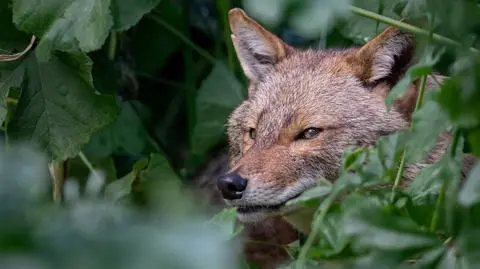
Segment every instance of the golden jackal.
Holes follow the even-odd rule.
[[[236,8],[229,11],[229,21],[232,33],[232,41],[244,72],[250,81],[248,99],[234,110],[228,122],[229,154],[231,170],[217,180],[217,185],[224,199],[237,210],[240,222],[260,222],[272,213],[283,213],[290,210],[284,206],[286,202],[314,186],[320,177],[333,181],[337,178],[343,152],[350,145],[372,145],[383,135],[387,135],[409,127],[418,91],[418,81],[413,82],[407,89],[404,95],[395,101],[392,108],[387,108],[384,101],[391,88],[403,77],[411,64],[414,53],[415,43],[412,35],[390,27],[378,36],[359,48],[316,50],[299,50],[288,45],[247,16],[243,10]],[[439,137],[437,145],[423,162],[408,166],[405,171],[404,179],[412,179],[424,165],[439,160],[451,136],[447,132]],[[465,170],[470,169],[473,158],[468,157]],[[427,81],[427,88],[433,86],[432,81]]]

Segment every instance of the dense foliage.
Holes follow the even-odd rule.
[[[435,91],[421,92],[409,131],[382,138],[375,147],[350,149],[345,156],[341,177],[334,183],[325,182],[291,202],[316,208],[312,232],[305,241],[285,246],[294,258],[288,268],[476,268],[480,265],[478,236],[480,231],[480,167],[475,167],[465,181],[461,181],[461,154],[466,151],[480,157],[480,54],[477,48],[480,31],[480,7],[478,1],[416,0],[216,0],[5,0],[0,2],[0,119],[5,146],[0,155],[0,268],[234,268],[248,266],[237,257],[241,228],[234,225],[235,213],[228,209],[210,219],[201,202],[181,188],[225,143],[225,121],[232,109],[246,97],[246,83],[232,47],[226,14],[233,5],[243,7],[253,17],[294,46],[323,48],[352,46],[364,43],[390,24],[417,34],[417,62],[388,96],[387,105],[404,91],[408,83],[437,71],[450,77]],[[428,167],[406,188],[400,188],[399,178],[405,166],[420,159],[435,145],[435,137],[447,128],[453,132],[454,139],[440,162]],[[42,154],[17,146],[18,142],[33,146]]]

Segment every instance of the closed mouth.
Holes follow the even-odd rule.
[[[236,208],[238,213],[246,214],[247,213],[252,213],[260,211],[276,211],[280,209],[286,203],[281,203],[283,204],[273,205],[263,205],[243,206],[237,206]]]
[[[286,202],[295,198],[299,197],[299,196],[304,193],[302,192],[286,200],[285,202],[274,205],[242,205],[236,206],[236,209],[238,213],[242,214],[246,214],[260,212],[260,211],[265,212],[274,212],[278,211],[283,207],[285,206]]]

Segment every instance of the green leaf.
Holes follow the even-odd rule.
[[[42,38],[37,49],[39,60],[44,61],[49,59],[52,50],[73,51],[80,49],[84,52],[89,52],[99,49],[104,43],[111,29],[118,31],[126,30],[138,22],[143,15],[151,11],[161,0],[52,0],[48,1],[38,0],[13,0],[13,21],[18,28],[28,33],[34,34]]]
[[[358,249],[373,249],[385,251],[399,251],[427,249],[438,244],[439,242],[434,235],[423,233],[415,223],[411,219],[388,214],[382,207],[377,204],[367,201],[365,201],[356,206],[351,206],[344,222],[345,232],[352,240],[353,245]]]
[[[18,87],[23,90],[14,116],[9,126],[8,134],[16,140],[25,141],[41,147],[54,159],[61,160],[75,156],[88,141],[91,135],[115,119],[117,109],[113,97],[96,95],[92,86],[91,69],[91,61],[85,54],[57,52],[53,54],[50,62],[39,62],[34,53],[30,53],[22,62],[12,74],[7,85],[3,84],[0,90],[4,92],[10,87]]]
[[[214,225],[221,229],[223,234],[224,234],[230,239],[236,236],[242,232],[245,226],[241,225],[237,225],[237,212],[235,208],[226,208],[217,214],[211,219],[209,223]]]
[[[64,51],[73,51],[80,49],[85,52],[89,52],[100,48],[105,41],[112,26],[113,22],[109,10],[110,0],[52,0],[48,1],[38,0],[13,0],[13,20],[17,27],[25,32],[34,34],[42,38],[37,49],[39,60],[42,61],[49,59],[52,50],[56,49]]]
[[[142,180],[170,180],[179,181],[180,179],[179,177],[172,168],[168,160],[163,154],[158,153],[151,155],[147,166],[144,170],[140,172],[140,176]]]
[[[132,171],[131,172],[124,176],[123,178],[116,180],[106,186],[105,191],[105,198],[108,200],[115,202],[126,196],[130,194],[132,188],[132,184],[136,178],[137,171]]]
[[[470,225],[466,225],[461,231],[456,242],[458,246],[458,252],[462,254],[460,258],[462,260],[463,268],[479,268],[480,264],[480,242],[478,239],[480,236],[480,229],[478,229],[478,225],[474,226]]]
[[[161,0],[112,0],[111,9],[114,21],[113,30],[118,31],[124,31],[136,24],[144,15],[144,14],[148,13],[159,4]]]
[[[458,59],[456,63],[452,66],[455,76],[445,80],[442,86],[438,100],[439,102],[448,114],[451,121],[455,123],[460,127],[467,128],[476,128],[480,123],[480,91],[478,90],[480,85],[478,74],[480,74],[480,61],[477,56],[467,55],[465,57]]]
[[[333,184],[325,180],[320,180],[317,186],[306,191],[303,194],[296,198],[288,201],[286,205],[306,204],[312,201],[312,200],[317,201],[322,198],[324,198],[330,194],[332,190]]]
[[[204,154],[224,138],[225,130],[225,126],[227,118],[232,111],[244,98],[244,96],[241,84],[222,62],[217,62],[210,74],[203,82],[198,92],[196,103],[196,123],[193,131],[191,135],[192,151],[195,154],[200,155]]]
[[[466,182],[463,186],[459,194],[459,203],[464,206],[469,207],[476,204],[480,201],[480,163],[477,163],[470,173]]]
[[[120,103],[120,113],[115,122],[99,132],[94,134],[85,148],[85,152],[89,158],[97,159],[104,158],[114,153],[127,153],[133,155],[138,155],[142,153],[145,148],[147,143],[148,133],[143,123],[144,118],[136,111],[143,111],[147,109],[140,103],[136,101],[126,101]]]
[[[407,134],[406,137],[406,163],[412,163],[417,162],[425,158],[430,150],[437,144],[437,137],[439,134],[447,129],[450,123],[447,115],[437,102],[433,101],[427,101],[420,109],[413,114],[412,119],[414,124]]]
[[[148,40],[148,42],[135,42],[132,47],[132,53],[135,60],[135,69],[143,73],[150,74],[154,74],[164,66],[175,51],[180,48],[181,43],[180,39],[165,28],[157,23],[153,20],[147,18],[140,21],[132,34],[132,38],[139,40]],[[184,33],[187,28],[186,19],[179,8],[171,1],[162,1],[155,10],[162,19],[181,33]],[[151,35],[154,31],[155,35]]]

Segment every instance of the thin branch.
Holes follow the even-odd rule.
[[[156,14],[147,14],[147,17],[158,24],[163,27],[182,41],[188,46],[195,51],[213,65],[216,61],[216,58],[214,57],[205,50],[201,48],[195,44],[189,39],[179,31],[172,26],[167,22],[162,19],[161,17]]]
[[[9,55],[10,54],[0,54],[0,62],[5,62],[12,61],[16,60],[20,58],[29,51],[33,46],[35,42],[36,38],[35,36],[32,36],[29,44],[24,50],[18,53]]]
[[[99,181],[103,181],[103,177],[97,173],[97,172],[90,161],[87,158],[81,150],[80,153],[78,155],[87,168],[89,169],[92,175],[96,177]]]
[[[430,36],[432,40],[441,43],[448,45],[455,46],[463,46],[460,42],[454,40],[438,34],[432,33],[431,32],[409,24],[387,17],[364,9],[353,6],[350,6],[350,9],[354,14],[370,19],[394,26],[402,30],[410,32],[415,34],[424,36],[428,37]],[[470,47],[469,50],[476,53],[480,52],[477,48]]]

